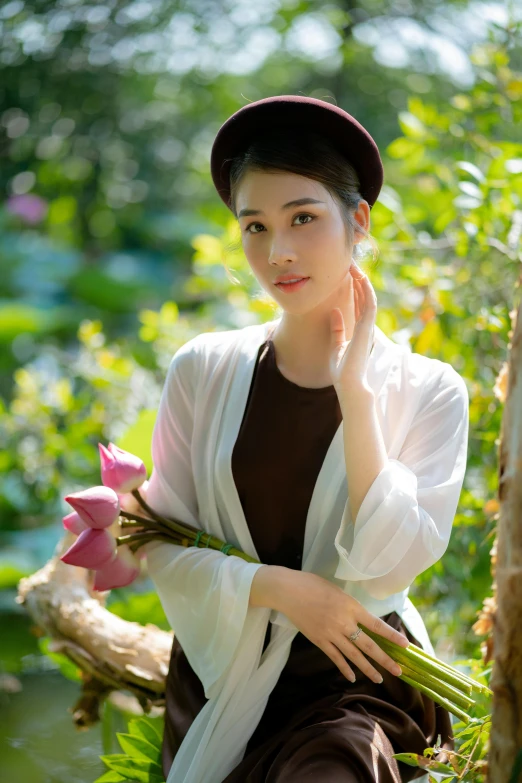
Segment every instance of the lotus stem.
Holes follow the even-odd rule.
[[[426,686],[412,679],[405,675],[401,675],[399,679],[402,679],[413,687],[422,692],[434,701],[442,706],[457,717],[461,719],[466,725],[470,723],[470,717],[456,705]]]

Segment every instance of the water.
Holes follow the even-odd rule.
[[[65,678],[49,658],[40,653],[36,637],[30,633],[31,620],[25,613],[2,611],[0,615],[0,736],[0,783],[91,783],[108,770],[99,757],[104,754],[101,722],[86,730],[77,730],[73,722],[71,709],[81,694],[81,685]],[[119,711],[113,711],[113,725],[110,734],[112,746],[106,751],[110,753],[122,752],[115,736],[116,731],[127,732],[127,722]]]
[[[69,710],[80,695],[80,686],[65,679],[61,672],[50,672],[17,675],[22,687],[18,693],[0,693],[0,783],[12,783],[17,780],[26,783],[91,783],[107,769],[98,757],[103,753],[100,723],[85,731],[78,731],[75,727]],[[126,731],[123,721],[120,730]],[[112,748],[112,752],[117,752],[118,748]]]

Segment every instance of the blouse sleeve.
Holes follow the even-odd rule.
[[[341,580],[364,581],[364,588],[373,597],[381,600],[408,587],[416,577],[436,562],[447,549],[465,475],[469,424],[469,397],[465,382],[452,366],[446,363],[445,368],[435,381],[427,383],[418,409],[397,459],[391,459],[375,479],[361,505],[353,526],[347,502],[335,543],[339,558],[335,576]]]
[[[255,573],[262,564],[250,563],[211,549],[188,547],[153,540],[144,546],[149,575],[156,589],[166,616],[192,667],[202,682],[206,697],[211,698],[218,681],[231,663],[242,634],[248,611],[256,611],[249,604],[250,586]],[[147,489],[147,501],[154,510],[199,528],[197,497],[193,476],[191,447],[194,416],[198,343],[195,337],[179,349],[172,359],[162,393],[152,438],[153,469]]]

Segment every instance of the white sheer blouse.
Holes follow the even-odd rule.
[[[376,344],[369,358],[368,381],[375,394],[376,408],[389,460],[366,494],[354,524],[350,516],[341,423],[329,447],[314,488],[306,522],[302,569],[327,577],[378,617],[395,610],[408,628],[430,654],[434,652],[423,621],[407,594],[413,580],[442,556],[448,545],[466,469],[470,402],[465,382],[450,364],[412,352],[409,347],[395,344],[375,325]],[[261,717],[268,698],[286,662],[297,629],[280,611],[249,607],[250,586],[258,565],[211,550],[151,541],[146,547],[148,569],[167,617],[209,699],[196,718],[175,757],[166,783],[220,783],[243,757],[247,743]],[[258,559],[233,479],[231,457],[246,406],[259,346],[264,342],[274,321],[237,330],[199,334],[180,348],[171,361],[158,412],[152,442],[153,470],[147,492],[148,503],[159,512],[199,527]],[[261,655],[268,622],[272,623],[271,642]]]

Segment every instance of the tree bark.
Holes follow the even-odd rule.
[[[99,720],[99,707],[105,698],[138,714],[163,714],[165,702],[165,685],[174,633],[164,631],[152,624],[142,625],[136,622],[125,621],[105,608],[104,603],[108,592],[100,593],[92,589],[94,572],[63,563],[59,558],[74,541],[76,536],[66,531],[53,556],[41,570],[19,581],[17,601],[25,607],[35,623],[51,641],[50,650],[62,653],[79,667],[83,683],[81,696],[73,709],[73,720],[78,728],[86,728]],[[129,691],[131,695],[126,698],[122,691]]]
[[[493,665],[490,686],[493,690],[492,719],[488,765],[488,783],[510,782],[515,759],[522,748],[522,326],[521,307],[520,305],[511,335],[512,341],[508,363],[506,400],[502,419],[499,461],[499,514],[497,529],[495,574],[496,586],[496,604],[493,619]]]

